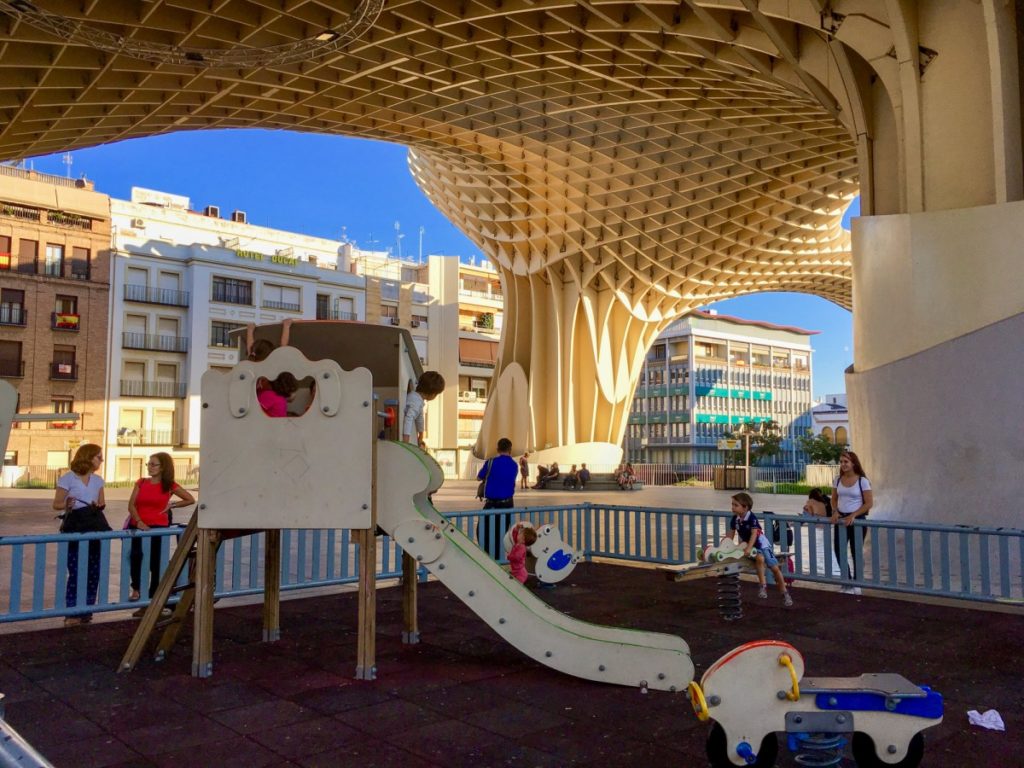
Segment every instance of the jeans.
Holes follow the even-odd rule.
[[[847,527],[842,523],[842,516],[839,523],[834,527],[833,536],[834,551],[837,564],[841,564],[842,560],[840,555],[841,551],[840,538],[841,534],[838,528],[842,527],[846,528],[847,542],[847,546],[849,550],[848,571],[847,577],[856,580],[858,579],[856,560],[856,546],[855,529],[853,526]],[[860,531],[862,538],[861,544],[867,543],[869,528],[861,527],[857,529]],[[860,557],[863,558],[862,552]]]
[[[512,523],[512,514],[506,513],[487,517],[481,519],[478,525],[478,540],[481,547],[496,561],[500,561],[503,555],[503,540]],[[497,500],[486,499],[483,509],[505,509],[514,507],[514,499]]]
[[[149,539],[150,545],[149,577],[148,597],[152,599],[159,584],[161,573],[161,560],[162,546],[164,537],[153,537]],[[141,569],[143,558],[143,539],[135,538],[131,539],[130,560],[131,588],[138,591],[140,586]],[[151,526],[151,528],[161,527],[163,526]]]
[[[86,604],[91,605],[95,604],[97,595],[100,572],[101,548],[101,542],[97,540],[88,542],[87,586]],[[68,544],[67,561],[68,577],[65,590],[66,606],[71,607],[77,605],[79,542],[75,541]]]

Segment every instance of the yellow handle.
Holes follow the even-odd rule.
[[[779,656],[779,662],[780,666],[785,666],[788,670],[791,678],[792,686],[792,690],[786,693],[786,697],[791,701],[798,701],[800,697],[799,685],[795,669],[791,658],[788,654],[784,653]]]
[[[688,686],[690,694],[691,702],[695,714],[700,722],[706,722],[709,718],[709,712],[703,692],[699,684],[695,681],[691,681]]]

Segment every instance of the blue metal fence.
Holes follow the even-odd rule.
[[[792,553],[793,577],[801,581],[850,585],[900,592],[1024,606],[1024,531],[966,526],[945,526],[859,520],[853,528],[835,527],[822,518],[779,516],[780,540],[775,548]],[[162,538],[161,571],[177,543],[178,528],[149,531],[0,537],[0,622],[129,609],[145,603],[130,603],[129,552],[132,539]],[[448,515],[454,525],[475,540],[481,528],[496,527],[502,512],[538,525],[549,523],[558,526],[566,543],[586,557],[628,563],[685,565],[697,562],[697,550],[728,535],[731,515],[725,512],[610,506],[585,503],[578,505],[509,510],[469,511]],[[282,532],[282,590],[292,590],[348,584],[358,581],[358,550],[348,530],[287,530]],[[218,552],[216,595],[225,598],[262,592],[264,535],[255,534],[226,541]],[[397,578],[401,572],[401,550],[389,537],[378,537],[377,579]],[[89,542],[98,542],[101,551],[96,603],[86,606]],[[76,579],[79,604],[65,605],[69,543],[80,542]],[[847,536],[853,534],[855,543],[857,581],[842,578],[848,567]],[[140,592],[148,594],[150,546],[142,546]]]

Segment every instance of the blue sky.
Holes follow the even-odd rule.
[[[403,257],[419,257],[421,226],[423,254],[440,253],[481,259],[481,252],[430,203],[414,183],[407,166],[404,146],[344,137],[262,130],[183,132],[71,152],[70,176],[93,179],[98,191],[127,200],[133,185],[188,196],[194,209],[217,204],[226,217],[234,208],[246,211],[250,223],[335,239],[345,236],[363,248],[399,252],[399,233]],[[719,302],[711,306],[722,313],[821,331],[812,337],[815,397],[846,390],[842,372],[852,361],[852,329],[850,313],[821,298],[793,293],[766,293]],[[38,171],[64,175],[69,171],[60,154],[29,160]],[[859,213],[857,200],[847,215]]]

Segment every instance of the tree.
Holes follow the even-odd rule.
[[[744,440],[749,434],[750,446],[750,465],[756,465],[765,460],[770,460],[781,453],[782,433],[780,427],[776,422],[769,420],[756,424],[749,422],[745,422],[732,432],[726,435],[730,438]],[[742,450],[737,452],[730,452],[730,457],[734,463],[738,464],[746,459]]]
[[[847,445],[833,443],[822,435],[814,435],[809,428],[805,435],[799,438],[800,445],[811,463],[822,464],[832,464],[837,463],[842,452],[846,449]]]

